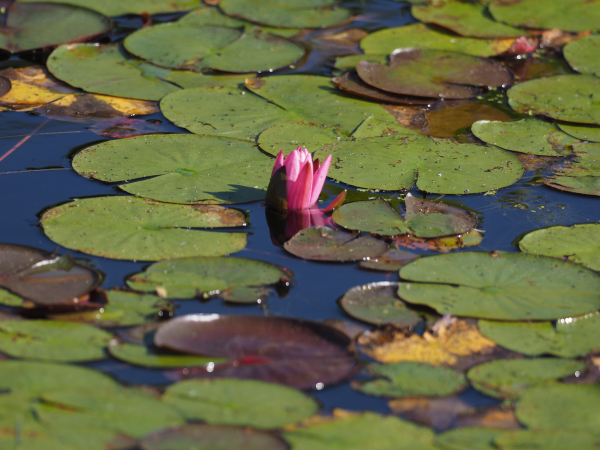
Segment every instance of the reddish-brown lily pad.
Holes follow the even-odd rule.
[[[231,378],[254,379],[282,384],[302,389],[321,389],[325,386],[342,380],[353,374],[358,362],[348,348],[352,342],[345,334],[327,325],[315,322],[289,318],[239,315],[193,314],[175,318],[160,326],[154,336],[154,344],[158,347],[192,355],[222,357],[231,361],[201,368],[186,369],[171,374],[179,378]]]

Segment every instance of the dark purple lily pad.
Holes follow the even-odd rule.
[[[289,450],[289,445],[280,438],[266,432],[246,427],[200,424],[188,424],[157,431],[147,435],[141,440],[140,446],[141,450],[181,450],[200,449],[223,450],[237,449],[252,450]]]
[[[284,249],[298,257],[312,260],[346,262],[366,260],[380,256],[388,250],[388,245],[385,241],[377,239],[370,235],[362,236],[358,232],[352,233],[320,226],[305,229],[300,231],[284,244]]]
[[[192,368],[170,373],[177,378],[232,378],[253,379],[278,383],[301,389],[321,389],[325,386],[342,380],[350,376],[357,367],[357,361],[348,348],[352,342],[346,335],[334,328],[320,323],[289,318],[235,315],[226,316],[195,314],[175,318],[160,326],[154,336],[154,344],[158,347],[192,355],[222,357],[232,361],[203,368]]]

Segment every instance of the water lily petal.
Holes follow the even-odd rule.
[[[291,190],[288,190],[288,209],[296,210],[308,208],[311,204],[310,202],[311,198],[313,177],[312,168],[312,164],[305,164],[295,182],[292,183]],[[288,188],[290,185],[288,180],[288,182]]]
[[[310,201],[311,205],[316,203],[320,194],[326,179],[328,171],[330,166],[331,160],[331,155],[329,155],[322,164],[315,172],[313,180],[312,191]]]
[[[275,174],[276,171],[284,165],[284,161],[283,150],[281,150],[277,156],[275,161],[271,177]]]

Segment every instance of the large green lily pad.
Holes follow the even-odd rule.
[[[600,63],[599,59],[600,55],[600,36],[596,35],[590,35],[577,40],[566,45],[563,50],[564,57],[572,68],[580,73],[594,75],[600,78]]]
[[[371,381],[358,385],[358,389],[364,393],[377,396],[394,397],[423,396],[446,396],[465,388],[467,384],[465,377],[462,373],[445,367],[428,365],[415,362],[401,362],[396,364],[370,365],[367,370],[374,376],[383,377],[383,379]]]
[[[531,118],[527,118],[512,122],[494,122],[485,120],[476,122],[471,126],[471,130],[476,137],[489,144],[496,145],[507,150],[543,156],[567,156],[573,144],[580,141],[559,130],[555,124]]]
[[[285,425],[297,422],[316,413],[319,408],[316,402],[299,391],[285,386],[253,380],[224,379],[214,380],[191,380],[179,382],[168,387],[163,397],[163,401],[177,410],[188,420],[201,421],[214,424],[249,426],[262,429],[278,428]]]
[[[417,48],[461,52],[469,55],[485,57],[494,56],[506,52],[512,45],[514,39],[492,40],[461,37],[449,32],[445,32],[420,23],[394,28],[384,29],[370,34],[361,40],[360,46],[367,55],[372,54],[387,55],[400,48]]]
[[[522,430],[506,431],[498,435],[494,440],[495,444],[493,448],[500,448],[504,450],[538,449],[549,450],[563,450],[568,448],[589,449],[600,447],[600,437],[597,433],[592,431],[588,432],[572,431],[562,429],[552,430],[545,429],[543,430]]]
[[[411,328],[420,323],[422,319],[418,313],[408,308],[405,303],[400,300],[396,294],[398,283],[392,282],[376,282],[354,287],[347,291],[339,301],[340,305],[345,312],[354,318],[372,324],[377,325],[392,324],[399,327]]]
[[[581,356],[600,348],[600,315],[596,314],[584,315],[586,316],[564,318],[557,321],[555,325],[549,322],[535,323],[503,322],[479,321],[478,325],[482,334],[505,348],[532,356],[550,354],[566,358]]]
[[[298,0],[291,2],[284,0],[263,0],[258,4],[252,0],[222,0],[218,5],[227,15],[243,19],[260,24],[274,27],[293,28],[313,28],[330,26],[347,20],[351,15],[350,10],[337,6],[336,0]]]
[[[146,271],[133,275],[127,280],[127,284],[133,289],[148,292],[164,289],[169,297],[176,298],[194,298],[208,292],[213,292],[239,286],[259,286],[276,284],[282,280],[289,280],[293,275],[288,271],[275,265],[256,260],[243,258],[203,257],[191,257],[164,261],[151,265]]]
[[[106,357],[106,347],[113,335],[90,325],[46,320],[27,320],[25,321],[8,321],[0,322],[0,351],[18,358],[65,362],[76,362],[100,360]]]
[[[580,0],[517,0],[513,1],[495,0],[488,5],[491,14],[495,20],[511,25],[529,28],[548,29],[558,28],[562,30],[575,32],[600,30],[600,3],[594,1]]]
[[[210,25],[200,26],[194,23],[167,23],[141,29],[127,37],[124,42],[125,48],[133,54],[154,64],[168,68],[200,71],[207,68],[229,72],[252,72],[273,70],[294,63],[304,55],[304,48],[297,44],[284,38],[254,29],[245,32],[241,29]]]
[[[121,185],[121,189],[140,197],[175,203],[241,203],[264,199],[272,169],[273,161],[259,152],[249,142],[217,136],[202,136],[179,134],[150,135],[110,141],[91,146],[77,153],[72,162],[74,169],[83,176],[109,182],[119,182],[148,177],[152,178]]]
[[[120,0],[102,0],[101,2],[94,0],[47,0],[53,3],[63,3],[80,6],[86,8],[97,11],[108,16],[119,16],[129,14],[140,14],[144,13],[151,14],[170,13],[189,10],[201,6],[202,0],[170,0],[167,2],[163,0],[128,0],[124,2]],[[19,0],[19,2],[31,2],[35,0]]]
[[[392,416],[382,416],[368,412],[326,421],[304,428],[299,428],[293,431],[286,432],[282,435],[292,446],[293,450],[363,450],[367,448],[371,450],[433,450],[438,447],[433,446],[434,435],[431,430],[414,425]]]
[[[226,233],[198,230],[194,228],[214,228],[243,226],[245,222],[244,214],[239,211],[215,206],[189,205],[175,205],[122,196],[110,196],[75,200],[53,208],[45,212],[41,219],[44,231],[49,238],[65,247],[95,255],[118,259],[130,259],[146,261],[191,256],[217,256],[231,253],[241,250],[246,245],[246,233]]]
[[[444,432],[436,436],[436,445],[444,450],[497,450],[493,443],[494,439],[503,433],[503,430],[490,428],[468,427],[460,427]]]
[[[543,255],[561,258],[582,264],[596,271],[600,271],[600,224],[580,224],[569,227],[565,227],[559,226],[541,229],[526,234],[519,242],[519,246],[521,251],[538,255]]]
[[[63,43],[86,40],[106,32],[111,28],[112,24],[111,20],[104,16],[88,9],[72,5],[37,2],[26,3],[18,2],[13,3],[2,11],[3,19],[0,28],[0,48],[13,52],[17,52],[58,45]]]
[[[479,93],[478,86],[502,86],[511,84],[512,76],[508,70],[495,61],[455,52],[426,49],[401,49],[391,54],[389,65],[362,61],[357,64],[357,73],[364,82],[374,87],[391,93],[403,95],[457,99],[471,98]]]
[[[532,359],[496,360],[482,364],[470,369],[467,374],[469,381],[473,387],[483,393],[492,397],[507,398],[517,398],[523,390],[531,386],[573,375],[577,372],[583,371],[586,367],[586,363],[566,359],[548,358]]]
[[[600,195],[600,144],[594,143],[578,144],[575,149],[577,156],[573,162],[568,163],[566,167],[560,169],[544,180],[544,184],[554,188],[570,192],[598,196]]]
[[[497,22],[490,18],[485,5],[477,3],[466,3],[455,1],[448,1],[423,5],[414,5],[411,10],[412,15],[417,19],[425,23],[441,26],[463,36],[483,39],[507,38],[523,36],[527,32],[504,24]]]
[[[531,80],[516,85],[508,90],[509,105],[518,112],[528,114],[540,114],[564,121],[600,125],[600,104],[594,99],[594,95],[600,90],[600,78],[589,75],[561,75]]]
[[[584,140],[595,142],[600,142],[600,127],[594,127],[576,124],[559,123],[558,126],[561,130],[570,135],[579,139]]]
[[[400,277],[407,282],[400,283],[398,293],[401,298],[408,302],[430,306],[442,314],[505,320],[548,320],[596,311],[600,306],[600,275],[579,265],[553,258],[517,253],[499,253],[465,252],[416,259],[400,269]]]
[[[225,88],[208,88],[186,89],[167,96],[161,101],[160,107],[165,116],[177,125],[201,135],[218,135],[254,141],[259,133],[276,123],[305,120],[319,125],[332,126],[337,125],[342,133],[349,135],[367,118],[374,117],[392,124],[396,123],[393,117],[378,105],[341,94],[328,78],[306,75],[283,75],[248,82],[247,86],[252,92],[245,89]]]

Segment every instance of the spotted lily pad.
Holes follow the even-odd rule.
[[[196,8],[202,4],[201,0],[171,0],[167,2],[163,0],[128,0],[126,3],[119,0],[104,0],[100,2],[93,0],[49,0],[49,2],[56,3],[63,3],[80,6],[86,8],[97,11],[108,16],[120,16],[128,14],[143,14],[141,13],[151,14],[170,13],[189,10]],[[18,0],[21,2],[31,2],[35,0]]]
[[[345,312],[354,318],[375,325],[392,324],[399,327],[411,328],[420,323],[422,319],[418,313],[410,309],[400,300],[396,294],[398,283],[392,282],[377,282],[351,288],[339,301],[340,305]]]
[[[72,5],[37,2],[26,3],[20,2],[11,2],[10,6],[2,11],[3,17],[0,36],[0,48],[13,52],[17,52],[58,45],[63,43],[86,40],[99,35],[109,30],[112,25],[111,20],[104,16],[88,9]]]
[[[134,137],[127,139],[109,141],[91,146],[77,153],[72,162],[74,169],[83,176],[109,182],[120,182],[149,177],[153,178],[120,185],[121,189],[140,197],[175,203],[240,203],[263,199],[269,182],[273,161],[257,151],[249,142],[217,136],[202,136],[179,134],[166,134]]]
[[[105,349],[113,335],[89,325],[55,321],[39,320],[28,320],[26,321],[8,321],[0,322],[0,351],[15,357],[29,359],[35,359],[48,361],[69,362],[91,361],[104,359],[106,355]]]
[[[540,229],[526,234],[519,242],[519,246],[521,251],[538,255],[543,255],[561,258],[582,264],[593,270],[600,271],[600,252],[598,249],[600,246],[600,224],[581,224],[570,227],[564,227],[560,226]]]
[[[437,25],[450,30],[460,35],[468,37],[489,39],[502,38],[509,38],[523,36],[526,32],[504,24],[497,22],[490,18],[485,5],[476,3],[466,3],[455,1],[450,1],[446,2],[434,3],[427,5],[414,5],[411,10],[412,15],[417,19],[425,23]]]
[[[235,252],[244,248],[246,241],[246,233],[226,233],[197,230],[193,228],[233,227],[245,225],[245,218],[241,212],[216,206],[193,206],[169,204],[140,199],[134,197],[110,196],[76,200],[46,211],[41,219],[44,231],[49,238],[65,247],[95,255],[119,259],[131,259],[148,261],[178,257],[195,256],[217,256]]]
[[[494,19],[510,25],[529,28],[553,29],[557,28],[561,30],[576,32],[600,30],[600,3],[583,0],[520,0],[514,1],[494,0],[489,5],[489,10]]]
[[[600,127],[592,127],[583,125],[573,124],[559,123],[558,126],[562,131],[570,135],[579,139],[584,140],[595,142],[600,142]]]
[[[371,375],[384,378],[359,384],[358,389],[364,393],[377,396],[394,397],[421,396],[446,396],[465,388],[467,384],[465,377],[462,373],[448,368],[412,362],[402,362],[394,364],[371,365],[367,368]]]
[[[321,323],[279,317],[259,316],[225,316],[197,314],[177,317],[160,326],[154,337],[155,346],[193,355],[220,357],[235,360],[235,364],[230,363],[216,364],[208,371],[204,369],[188,369],[179,376],[195,378],[233,378],[254,379],[282,384],[302,389],[320,388],[349,377],[356,368],[356,360],[348,348],[350,340],[344,333]]]
[[[548,320],[596,311],[600,306],[600,275],[579,265],[553,258],[516,253],[501,253],[465,252],[416,259],[400,270],[400,277],[407,282],[400,283],[398,293],[401,298],[410,303],[422,304],[432,307],[442,314],[505,320]]]
[[[273,70],[294,63],[304,55],[303,47],[282,37],[272,35],[255,29],[244,32],[238,28],[231,28],[219,26],[200,26],[194,23],[183,23],[161,24],[141,29],[127,37],[124,42],[125,48],[131,53],[156,65],[169,68],[193,70],[198,71],[207,68],[229,72],[252,72]]]
[[[400,48],[417,48],[461,52],[469,55],[485,57],[494,56],[506,52],[511,46],[515,39],[506,39],[498,40],[469,38],[463,37],[419,23],[395,28],[384,29],[370,34],[361,40],[360,46],[367,55],[373,54],[386,55]]]
[[[470,369],[467,375],[470,382],[474,388],[489,396],[503,398],[517,398],[523,390],[531,386],[545,383],[545,382],[570,376],[586,368],[586,363],[578,361],[554,358],[540,358],[536,359],[495,360]]]
[[[319,408],[316,402],[297,390],[284,386],[253,380],[218,379],[216,380],[189,380],[176,383],[168,387],[162,398],[164,402],[170,405],[181,413],[187,420],[200,421],[215,424],[249,426],[261,429],[271,429],[297,422],[317,412]]]
[[[133,275],[127,280],[127,284],[133,289],[148,292],[153,292],[160,289],[168,296],[174,298],[188,298],[201,297],[203,293],[212,293],[239,286],[258,286],[275,284],[282,280],[288,280],[293,276],[290,272],[272,264],[246,258],[198,257],[193,257],[164,261],[153,264],[144,272]]]
[[[590,75],[560,75],[527,81],[514,86],[508,90],[509,105],[518,112],[528,114],[540,114],[564,121],[600,125],[600,105],[594,100],[594,96],[600,88],[600,78]]]
[[[504,347],[527,355],[534,356],[545,354],[550,354],[565,358],[571,358],[583,355],[600,348],[600,314],[591,314],[584,316],[567,318],[558,320],[555,325],[549,322],[533,323],[479,321],[478,325],[483,335]]]
[[[598,196],[600,195],[600,178],[599,174],[600,168],[600,144],[595,143],[579,144],[575,149],[577,156],[573,162],[568,163],[566,167],[560,169],[544,180],[544,184],[554,188],[570,192]]]
[[[486,143],[498,146],[507,150],[544,156],[567,156],[570,152],[573,143],[580,142],[558,129],[554,124],[531,118],[527,118],[512,122],[478,121],[473,124],[471,128],[474,135]]]
[[[338,7],[335,0],[299,0],[292,3],[285,0],[264,0],[258,5],[252,0],[222,0],[218,5],[227,15],[247,20],[251,22],[274,27],[293,28],[313,28],[331,26],[350,18],[350,12],[347,8]]]

